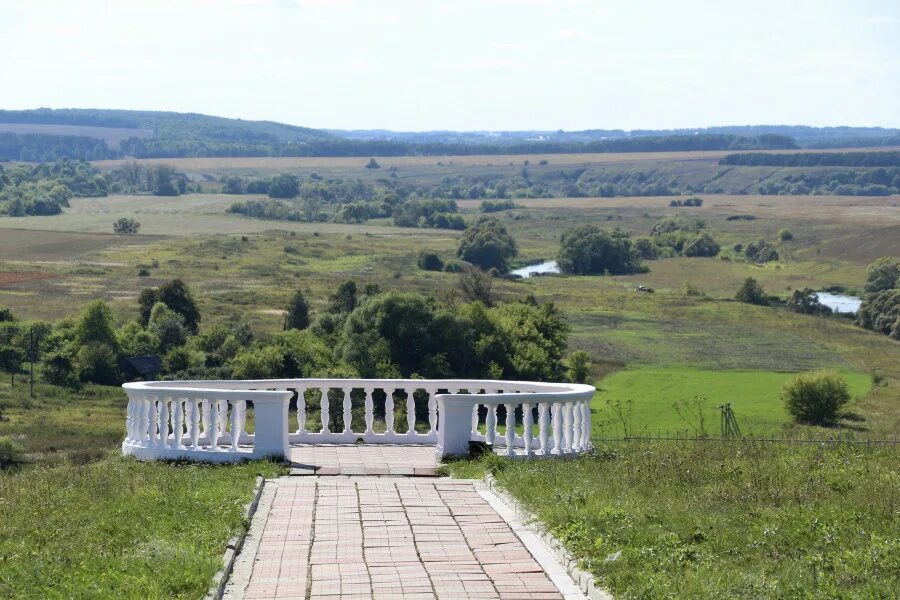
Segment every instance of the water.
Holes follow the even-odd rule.
[[[820,303],[830,308],[837,313],[857,313],[860,307],[862,300],[858,297],[835,293],[827,292],[818,292],[816,295]]]
[[[511,271],[511,274],[519,276],[526,279],[532,275],[554,273],[559,273],[560,271],[556,261],[547,261],[545,262],[528,266]]]

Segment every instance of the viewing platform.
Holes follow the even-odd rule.
[[[126,435],[121,451],[142,460],[184,460],[225,463],[258,458],[273,458],[292,462],[292,467],[318,474],[333,474],[335,466],[349,474],[426,474],[443,457],[468,454],[471,442],[479,442],[502,455],[525,458],[574,455],[589,450],[591,425],[590,402],[596,388],[583,384],[482,380],[371,379],[268,379],[264,380],[159,381],[126,383],[122,386],[128,396]],[[355,450],[350,445],[385,446],[381,449]],[[433,466],[425,453],[433,455]]]

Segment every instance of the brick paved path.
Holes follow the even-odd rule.
[[[368,598],[389,599],[571,599],[583,597],[561,567],[550,560],[550,555],[533,534],[516,532],[498,511],[509,511],[481,482],[443,479],[371,477],[293,477],[268,481],[248,538],[226,590],[226,598],[353,600]]]
[[[295,444],[291,448],[292,475],[364,475],[435,476],[437,467],[437,457],[434,445],[348,444]]]

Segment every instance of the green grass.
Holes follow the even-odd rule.
[[[459,477],[477,477],[488,471],[550,529],[616,598],[676,599],[761,598],[800,599],[811,598],[895,598],[900,585],[900,477],[897,472],[900,450],[896,445],[780,443],[764,442],[632,442],[602,443],[593,454],[571,460],[511,461],[494,456],[452,463],[445,469]]]
[[[0,598],[201,598],[221,564],[226,541],[246,525],[242,516],[243,507],[250,499],[257,473],[272,477],[283,471],[276,464],[259,462],[223,467],[143,463],[113,455],[91,464],[31,467],[20,471],[0,472]]]
[[[683,434],[694,435],[719,435],[719,404],[730,403],[744,435],[765,435],[781,432],[791,420],[779,397],[780,388],[796,374],[772,371],[719,371],[682,367],[636,367],[613,373],[597,383],[598,391],[592,403],[593,414],[592,425],[595,435],[606,437]],[[863,397],[871,388],[871,378],[863,373],[846,371],[841,374],[847,381],[854,399]],[[673,407],[677,403],[683,416]]]

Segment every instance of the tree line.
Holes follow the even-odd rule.
[[[719,164],[726,165],[801,167],[830,166],[883,167],[900,167],[900,151],[880,151],[878,152],[820,152],[798,153],[736,153],[727,155],[719,160]]]

